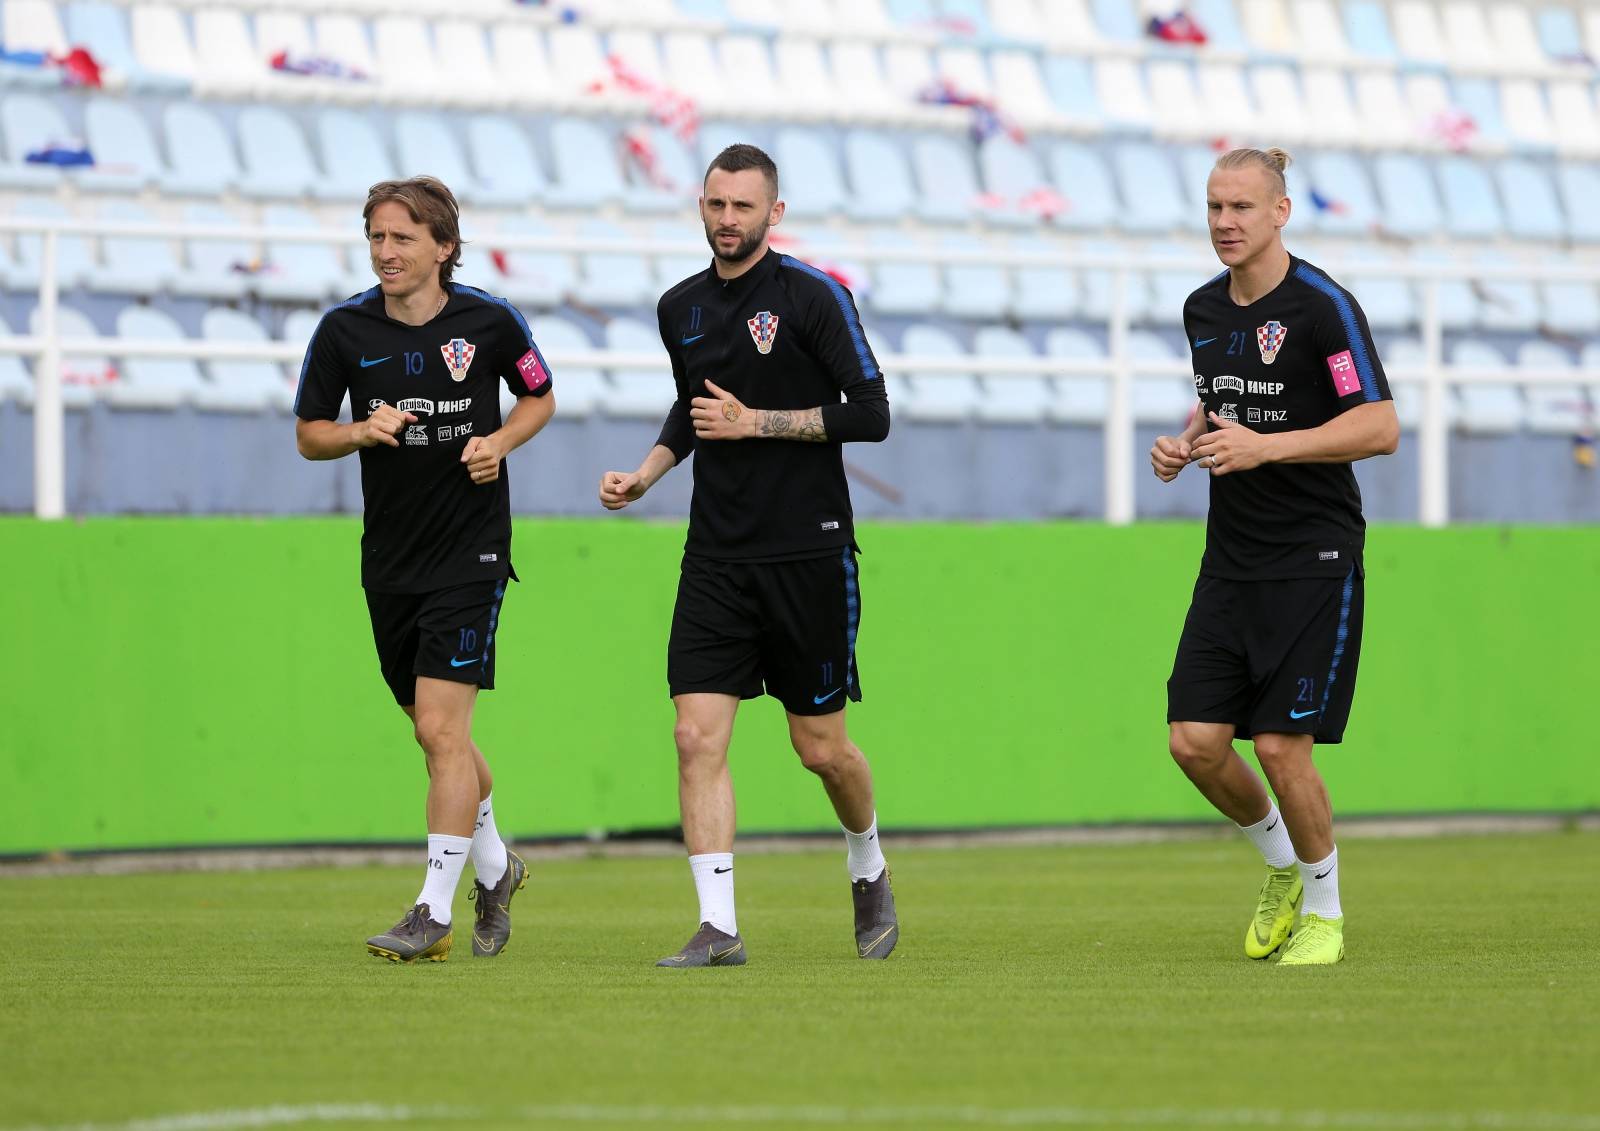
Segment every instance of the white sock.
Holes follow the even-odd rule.
[[[1301,914],[1314,914],[1324,919],[1338,919],[1343,917],[1338,888],[1337,847],[1322,861],[1314,863],[1300,861],[1299,866],[1304,886],[1304,900]]]
[[[700,906],[699,919],[730,935],[737,934],[734,894],[733,853],[708,853],[688,856]]]
[[[866,830],[856,833],[842,826],[847,844],[847,868],[852,881],[875,880],[881,875],[886,865],[879,841],[875,812],[872,823]]]
[[[428,904],[432,919],[443,925],[451,923],[453,898],[472,845],[470,838],[430,833],[428,839],[428,867],[423,889],[415,902]]]
[[[492,793],[478,804],[478,814],[472,839],[471,856],[477,880],[486,887],[492,888],[503,876],[508,863],[505,846],[498,833],[493,813]]]
[[[1269,813],[1254,825],[1239,827],[1258,849],[1270,867],[1284,868],[1296,862],[1295,853],[1280,812],[1276,804],[1270,804]]]

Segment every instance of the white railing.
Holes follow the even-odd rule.
[[[1002,267],[1042,266],[1111,272],[1108,355],[1085,358],[877,355],[885,372],[928,374],[990,373],[1099,377],[1109,382],[1104,432],[1104,518],[1117,526],[1134,521],[1134,477],[1143,471],[1144,453],[1135,451],[1130,383],[1135,375],[1189,375],[1188,361],[1138,359],[1129,356],[1127,286],[1136,272],[1179,271],[1193,274],[1198,284],[1218,271],[1216,261],[1204,256],[1155,256],[1137,253],[1083,254],[1053,246],[1029,250],[807,246],[807,259],[869,263],[924,262],[945,265],[974,264]],[[39,298],[36,334],[0,338],[0,355],[18,355],[34,359],[35,514],[44,519],[65,516],[65,465],[61,361],[69,355],[298,362],[305,352],[303,343],[139,340],[104,338],[61,339],[57,315],[59,240],[64,236],[112,236],[365,246],[364,238],[345,229],[287,229],[0,218],[0,231],[41,236]],[[1438,286],[1448,280],[1578,281],[1600,286],[1600,266],[1472,266],[1440,263],[1390,264],[1363,261],[1349,264],[1362,277],[1395,277],[1419,281],[1424,292],[1420,325],[1424,359],[1420,366],[1385,367],[1392,384],[1421,384],[1424,402],[1419,432],[1419,519],[1424,526],[1445,526],[1449,515],[1447,391],[1450,384],[1568,384],[1600,378],[1600,372],[1444,366]],[[467,243],[501,250],[576,253],[626,252],[645,255],[706,255],[705,245],[694,241],[606,240],[554,235],[471,237]],[[593,350],[549,352],[552,367],[665,368],[665,354]]]

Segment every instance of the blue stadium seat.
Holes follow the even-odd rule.
[[[1550,177],[1543,169],[1525,160],[1511,159],[1496,163],[1495,174],[1503,199],[1516,202],[1516,206],[1507,210],[1506,229],[1511,235],[1536,239],[1557,240],[1567,236],[1565,217],[1559,203]]]
[[[1556,184],[1568,223],[1572,239],[1587,242],[1600,242],[1600,208],[1595,203],[1600,200],[1600,168],[1594,165],[1563,162],[1556,167]]]
[[[1388,378],[1400,427],[1406,431],[1413,431],[1422,425],[1423,390],[1419,383],[1399,379],[1396,372],[1409,368],[1419,368],[1425,363],[1425,353],[1421,342],[1415,338],[1406,337],[1386,342],[1379,347],[1379,355]],[[1447,398],[1447,408],[1453,406],[1453,400]]]
[[[965,222],[974,216],[980,192],[971,160],[966,147],[947,137],[922,135],[917,137],[912,146],[913,164],[920,189],[917,206],[918,216],[931,222]]]
[[[1122,208],[1109,171],[1100,153],[1080,142],[1062,141],[1050,147],[1048,160],[1054,185],[1065,201],[1065,208],[1055,221],[1059,226],[1079,230],[1101,231],[1115,223]]]
[[[1135,421],[1141,424],[1155,424],[1174,430],[1183,428],[1196,401],[1192,377],[1135,375],[1132,382],[1132,410]],[[1128,351],[1131,361],[1163,361],[1177,359],[1178,355],[1165,338],[1148,331],[1134,330],[1128,334]]]
[[[116,379],[118,372],[108,355],[81,356],[64,354],[61,361],[62,401],[66,408],[85,408],[98,398],[107,381]],[[96,339],[102,337],[87,315],[72,305],[62,304],[57,307],[57,332],[62,339]],[[30,311],[28,324],[29,334],[40,335],[40,309],[36,304]],[[31,386],[28,395],[31,403]]]
[[[173,194],[218,197],[237,184],[240,174],[232,143],[222,124],[210,110],[191,103],[173,103],[164,110],[162,118],[170,170],[162,179],[162,189]]]
[[[988,262],[952,264],[944,266],[944,290],[942,308],[946,313],[956,317],[997,319],[1005,315],[1011,301],[1009,281],[1005,269]],[[969,234],[949,234],[939,238],[941,248],[957,251],[983,252],[991,245]]]
[[[653,175],[640,164],[627,162],[625,208],[629,213],[648,212],[679,215],[691,210],[700,190],[704,169],[698,166],[688,147],[674,131],[658,126],[634,126],[632,132],[640,136],[653,151],[654,167]]]
[[[0,103],[0,131],[4,135],[5,163],[0,169],[0,187],[27,189],[53,189],[62,181],[62,171],[55,166],[26,164],[27,155],[48,145],[70,143],[74,136],[55,102],[35,94],[10,93]]]
[[[1471,383],[1457,386],[1457,401],[1459,409],[1455,422],[1462,430],[1473,433],[1490,434],[1514,432],[1522,426],[1525,414],[1523,398],[1513,382],[1501,383]],[[1480,369],[1509,369],[1504,356],[1492,346],[1484,342],[1470,339],[1451,343],[1445,351],[1450,365]]]
[[[872,285],[869,298],[871,307],[879,314],[921,315],[940,306],[942,297],[938,272],[931,262],[876,262],[871,267]],[[867,237],[871,245],[887,249],[904,249],[915,243],[906,233],[874,228]]]
[[[104,388],[103,398],[108,404],[130,408],[171,408],[190,402],[206,382],[194,360],[183,358],[126,357],[121,361],[119,378]],[[183,342],[186,338],[177,322],[163,310],[146,306],[130,306],[122,309],[115,320],[118,338]]]
[[[979,382],[982,396],[976,411],[977,418],[989,423],[1034,424],[1046,421],[1058,394],[1049,378],[1042,374],[987,373],[980,373]],[[1016,331],[1005,326],[983,326],[974,335],[974,353],[980,364],[985,358],[1032,358],[1038,356],[1026,338]]]
[[[658,254],[653,257],[653,291],[658,295],[688,278],[705,270],[710,261],[710,251],[702,242],[698,252]],[[691,241],[699,242],[699,234],[694,228],[679,221],[657,223],[651,230],[651,238],[658,243],[687,244]]]
[[[56,265],[58,286],[63,290],[87,285],[96,267],[93,250],[84,236],[63,234],[57,237],[57,256]],[[17,265],[9,272],[11,285],[25,289],[37,289],[40,279],[43,235],[24,233],[17,236]],[[12,215],[19,219],[62,220],[74,219],[73,215],[53,198],[29,196],[21,198],[10,207]]]
[[[852,220],[865,222],[898,220],[916,209],[916,195],[907,158],[899,143],[881,132],[856,130],[846,134],[844,146],[845,165],[851,190],[845,198],[845,210]]]
[[[1092,0],[1092,9],[1098,30],[1104,38],[1111,41],[1138,42],[1144,38],[1144,29],[1139,19],[1137,7],[1120,0]]]
[[[89,281],[94,290],[110,293],[123,293],[150,297],[169,290],[181,271],[171,241],[164,238],[107,234],[102,239],[103,264],[94,270]],[[145,208],[130,201],[112,199],[100,209],[100,219],[125,223],[150,223],[155,219]]]
[[[985,219],[992,223],[1008,226],[1032,228],[1037,222],[1037,212],[1029,210],[1024,203],[1030,195],[1050,188],[1035,149],[1004,136],[995,136],[985,141],[979,148],[979,162],[987,192],[1001,199],[999,205],[984,212]]]
[[[847,195],[836,155],[837,147],[815,131],[799,128],[788,128],[777,134],[774,158],[783,176],[783,193],[790,212],[800,219],[828,217],[841,210]]]
[[[65,7],[66,34],[71,44],[85,46],[103,66],[132,92],[177,95],[187,91],[190,84],[184,77],[145,68],[136,56],[129,30],[126,7],[101,0],[74,0]]]
[[[589,210],[599,204],[621,202],[626,192],[614,142],[601,128],[587,121],[564,118],[555,122],[550,129],[550,143],[554,169],[554,180],[545,195],[551,205]]]
[[[1472,238],[1488,238],[1498,234],[1504,229],[1504,222],[1494,184],[1485,165],[1479,160],[1467,157],[1452,156],[1439,159],[1437,166],[1447,231],[1450,236]]]
[[[480,185],[496,199],[502,194],[521,194],[523,204],[541,199],[548,185],[543,171],[536,159],[527,136],[515,122],[506,117],[474,115],[467,124],[467,140],[469,155]]]
[[[656,298],[650,264],[646,256],[632,251],[596,251],[584,251],[579,257],[579,276],[576,290],[580,300],[591,305],[618,307],[643,307]],[[587,241],[608,241],[627,234],[608,221],[590,219],[580,222],[576,233]]]
[[[425,174],[437,177],[449,186],[462,203],[520,204],[524,201],[515,195],[491,201],[483,200],[475,177],[470,173],[460,142],[460,132],[434,113],[406,111],[396,115],[393,125],[399,167],[405,176]]]
[[[591,366],[563,364],[552,361],[559,400],[559,411],[563,417],[585,418],[602,410],[611,395],[609,383],[601,371]],[[582,329],[570,320],[556,316],[540,317],[533,326],[535,338],[543,354],[548,358],[563,352],[592,351],[597,348]]]
[[[1533,282],[1521,279],[1485,278],[1480,282],[1480,322],[1485,329],[1521,332],[1534,332],[1543,320],[1539,299]],[[1514,260],[1500,250],[1484,249],[1474,255],[1474,262],[1486,266],[1500,267],[1512,264]]]
[[[321,178],[300,127],[282,111],[267,105],[250,105],[240,110],[236,125],[244,172],[239,181],[241,194],[257,199],[294,200],[307,196]]]
[[[1177,172],[1165,149],[1148,143],[1137,142],[1116,145],[1113,149],[1113,164],[1123,204],[1118,217],[1124,229],[1135,232],[1163,233],[1192,224],[1195,218],[1186,215]]]
[[[1205,268],[1189,269],[1159,270],[1146,273],[1145,280],[1152,299],[1147,319],[1157,325],[1181,326],[1183,308],[1188,296],[1217,272]],[[1211,254],[1208,246],[1173,242],[1151,244],[1144,249],[1151,254],[1191,259],[1204,264]]]
[[[85,138],[97,162],[94,167],[83,169],[77,179],[79,186],[87,191],[136,193],[158,184],[165,170],[150,126],[129,99],[102,97],[89,98],[84,111]]]
[[[287,301],[318,302],[334,297],[343,298],[376,284],[371,275],[358,279],[347,273],[337,250],[324,243],[280,240],[269,241],[266,250],[267,270],[254,278],[253,287],[265,298]],[[271,204],[262,211],[263,227],[291,229],[314,229],[322,226],[309,212],[296,206]]]
[[[182,296],[195,296],[216,299],[235,299],[243,296],[249,287],[251,276],[241,270],[256,258],[252,244],[242,239],[187,239],[184,254],[188,267],[179,270],[169,285],[173,293]],[[197,202],[186,205],[181,218],[186,225],[228,228],[239,228],[242,220],[219,205]]]
[[[1577,20],[1572,11],[1564,7],[1542,6],[1535,15],[1538,38],[1544,51],[1553,61],[1568,62],[1583,60],[1587,58]]]
[[[287,410],[292,407],[296,389],[285,377],[279,365],[264,361],[232,360],[212,360],[204,363],[203,369],[210,380],[193,394],[193,403],[198,408],[229,411]],[[201,318],[201,339],[214,342],[263,343],[269,340],[265,329],[251,316],[240,311],[222,307],[211,307]]]
[[[1555,332],[1588,337],[1600,334],[1600,300],[1594,283],[1577,281],[1541,282],[1538,288],[1546,326]]]
[[[1052,265],[1031,265],[1013,268],[1014,287],[1010,313],[1016,318],[1058,321],[1074,317],[1079,311],[1080,296],[1078,279],[1073,272],[1064,267]],[[1022,246],[1030,250],[1040,250],[1035,242],[1025,237],[1019,237]]]
[[[1509,135],[1501,109],[1500,91],[1494,79],[1479,77],[1457,76],[1451,82],[1454,105],[1468,115],[1475,126],[1474,140],[1481,145],[1498,147],[1507,144]]]
[[[1480,323],[1480,304],[1470,281],[1458,278],[1445,278],[1438,282],[1439,315],[1442,327],[1449,332],[1458,332],[1476,328]],[[1419,264],[1458,264],[1463,261],[1449,249],[1436,246],[1420,246],[1413,251],[1412,258]],[[1425,297],[1421,282],[1416,289],[1417,305],[1415,309],[1420,314]]]
[[[1198,24],[1207,33],[1209,50],[1244,55],[1250,54],[1250,47],[1240,22],[1233,0],[1191,0],[1188,8]]]
[[[371,185],[381,180],[393,179],[396,175],[394,164],[377,131],[365,115],[349,109],[330,109],[321,113],[316,120],[317,145],[321,155],[324,174],[314,187],[314,194],[318,199],[337,201],[362,201]]]
[[[1553,384],[1530,383],[1523,387],[1526,406],[1525,425],[1531,432],[1571,436],[1581,430],[1585,423],[1593,424],[1573,358],[1566,350],[1548,341],[1532,340],[1519,344],[1516,354],[1516,366],[1521,371],[1554,371],[1572,374],[1571,383]]]
[[[1330,202],[1330,207],[1318,213],[1318,228],[1324,232],[1343,234],[1360,234],[1368,232],[1380,218],[1378,203],[1363,163],[1352,154],[1337,152],[1323,152],[1312,155],[1308,162],[1310,188]]]
[[[1386,6],[1373,0],[1349,0],[1343,7],[1346,35],[1350,48],[1355,54],[1373,59],[1392,60],[1398,58],[1398,51],[1389,28]]]
[[[1442,228],[1444,216],[1435,186],[1426,164],[1418,157],[1407,154],[1388,153],[1377,156],[1374,162],[1374,170],[1381,207],[1381,223],[1385,230],[1405,237],[1422,238],[1434,235]]]
[[[911,372],[906,376],[911,396],[910,402],[901,409],[909,420],[944,423],[961,421],[974,416],[983,398],[974,372]],[[968,352],[953,335],[939,327],[917,322],[907,328],[902,338],[900,352],[910,357],[948,359],[968,356]]]
[[[676,396],[669,360],[664,350],[657,327],[629,318],[617,318],[608,323],[605,330],[606,344],[610,350],[621,352],[659,354],[659,364],[644,368],[619,368],[611,372],[611,388],[604,407],[608,415],[656,420],[663,419]]]
[[[1049,409],[1050,419],[1058,423],[1102,425],[1107,414],[1109,392],[1106,378],[1095,375],[1060,375],[1053,379],[1056,395]],[[1046,356],[1077,361],[1106,357],[1104,345],[1084,331],[1076,328],[1064,327],[1051,330],[1046,336],[1045,349]]]
[[[1103,120],[1096,91],[1092,72],[1086,59],[1078,56],[1051,54],[1043,58],[1043,77],[1056,109],[1069,124],[1079,127],[1097,125]]]
[[[1097,322],[1107,322],[1111,312],[1113,275],[1110,269],[1090,268],[1082,272],[1081,310],[1086,317]],[[1142,272],[1132,271],[1127,276],[1125,299],[1129,321],[1135,323],[1145,319],[1152,311],[1152,299],[1147,278]],[[1109,240],[1091,238],[1073,243],[1073,249],[1084,254],[1120,257],[1125,250],[1123,245]]]
[[[15,354],[0,354],[0,402],[11,400],[25,404],[31,403],[33,398],[33,386],[32,379],[20,356]],[[0,337],[11,337],[14,333],[4,316],[0,313]]]
[[[578,275],[573,256],[568,253],[552,251],[506,251],[504,257],[509,272],[488,289],[493,292],[502,294],[515,304],[525,304],[547,308],[561,304],[576,291]],[[554,230],[544,221],[525,216],[513,216],[502,221],[498,231],[507,236],[549,236]],[[492,237],[484,242],[492,248]]]

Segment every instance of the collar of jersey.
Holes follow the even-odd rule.
[[[722,289],[724,294],[731,296],[741,295],[774,272],[777,268],[782,257],[780,253],[769,246],[762,259],[742,275],[726,283],[717,275],[714,261],[708,270],[712,283]]]

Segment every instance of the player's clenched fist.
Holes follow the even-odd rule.
[[[478,485],[498,481],[502,461],[505,454],[501,447],[501,442],[495,433],[485,437],[471,437],[465,445],[460,461],[466,464],[472,481]]]
[[[1171,482],[1189,462],[1191,453],[1190,444],[1182,439],[1166,436],[1159,436],[1151,450],[1151,461],[1154,472],[1163,482]]]
[[[352,442],[363,448],[384,444],[394,447],[400,446],[396,435],[407,423],[416,423],[417,417],[407,411],[403,413],[389,405],[383,403],[367,419],[356,424],[352,436]]]
[[[608,471],[603,474],[600,484],[599,496],[602,504],[606,509],[619,510],[641,497],[647,488],[639,472],[625,473],[617,471]]]

